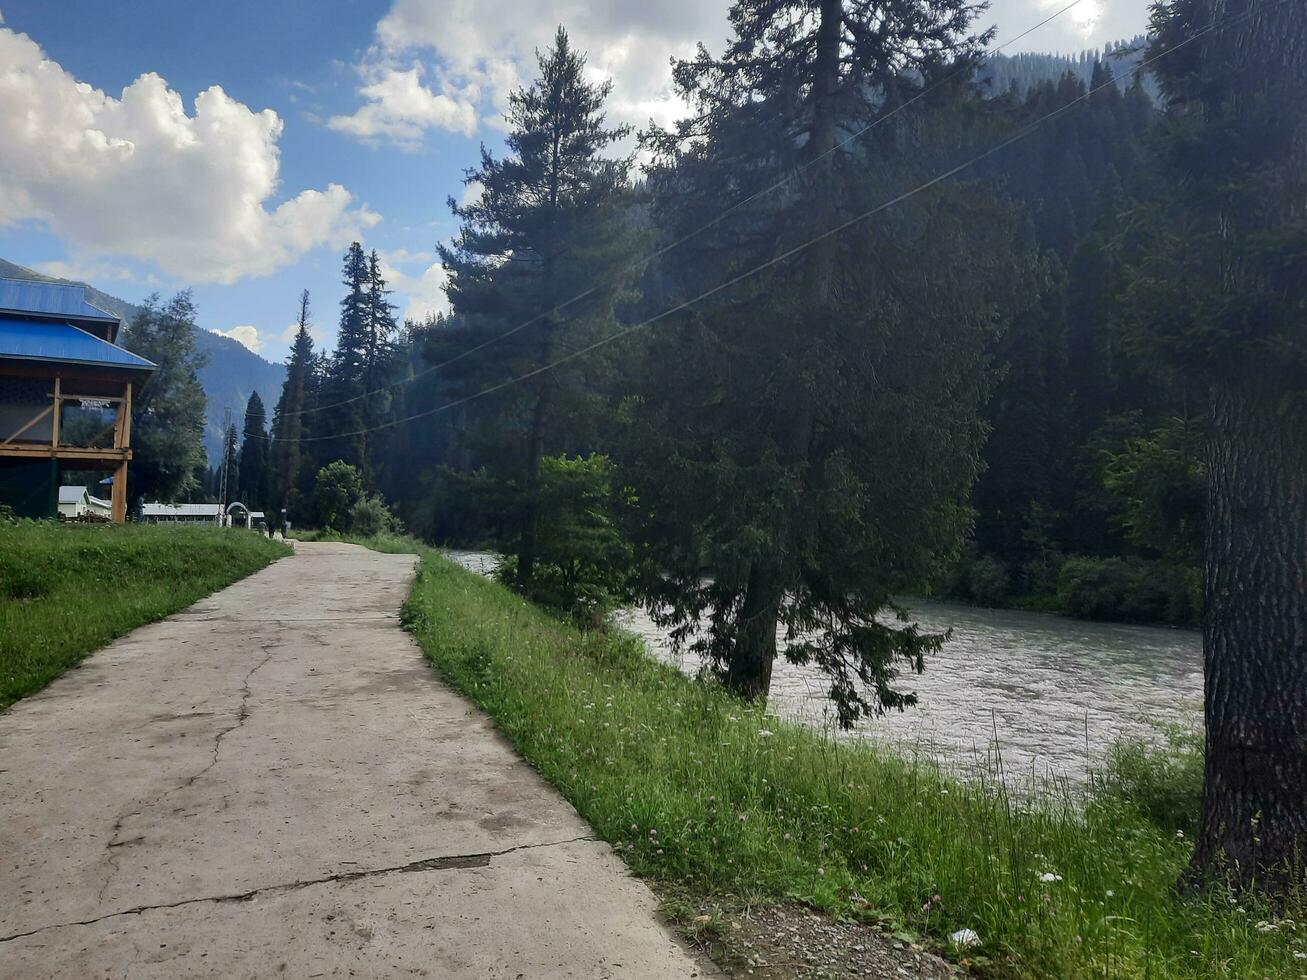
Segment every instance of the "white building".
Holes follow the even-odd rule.
[[[88,487],[82,486],[60,486],[58,493],[58,512],[60,519],[82,519],[88,516],[110,520],[112,512],[111,502],[90,495]]]
[[[142,523],[208,524],[218,526],[223,524],[221,504],[215,503],[159,503],[144,503],[140,519]]]

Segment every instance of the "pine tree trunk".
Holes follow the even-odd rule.
[[[771,563],[757,562],[752,566],[738,624],[736,641],[725,678],[725,685],[732,692],[747,699],[765,701],[769,691],[773,665],[777,650],[776,633],[783,593],[779,580],[778,570]]]
[[[1209,521],[1206,564],[1205,675],[1206,773],[1199,834],[1189,873],[1194,881],[1232,878],[1237,886],[1284,893],[1295,873],[1300,882],[1307,859],[1307,399],[1271,371],[1249,370],[1214,391],[1209,450]]]

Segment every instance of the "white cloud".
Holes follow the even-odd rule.
[[[361,70],[369,80],[358,92],[367,102],[352,114],[334,116],[327,123],[332,128],[368,140],[386,139],[401,147],[416,148],[427,130],[437,128],[472,135],[477,127],[477,109],[467,98],[434,91],[422,83],[422,66],[401,70],[391,66],[366,66]]]
[[[236,340],[256,354],[260,352],[264,344],[257,328],[249,323],[235,326],[228,330],[213,329],[213,333]]]
[[[25,35],[0,27],[0,227],[23,221],[37,221],[62,240],[76,262],[113,255],[152,263],[169,276],[189,282],[233,282],[241,278],[269,274],[318,246],[339,247],[379,221],[379,215],[358,204],[344,187],[332,183],[323,190],[306,190],[274,207],[269,203],[278,189],[280,118],[271,110],[255,112],[214,85],[195,97],[193,114],[188,114],[179,95],[157,73],[142,74],[116,98],[75,79]]]
[[[383,275],[391,289],[407,299],[400,319],[419,321],[434,313],[446,313],[450,310],[448,300],[444,291],[447,280],[446,272],[441,262],[429,263],[420,274],[414,275],[405,272],[401,266],[420,260],[425,261],[426,257],[403,249],[392,251],[378,250]]]
[[[643,127],[652,119],[665,124],[682,115],[684,107],[672,91],[669,58],[691,56],[700,40],[719,50],[727,37],[726,2],[705,3],[700,0],[668,0],[656,4],[641,0],[611,0],[596,5],[584,0],[529,4],[516,0],[395,0],[376,28],[376,42],[360,69],[368,83],[359,90],[366,103],[351,116],[333,118],[331,126],[370,139],[385,138],[410,147],[425,131],[438,126],[471,134],[478,121],[498,127],[510,92],[535,76],[535,51],[548,48],[560,23],[568,29],[574,46],[588,54],[589,76],[596,81],[615,81],[608,107],[610,119]],[[446,103],[437,111],[434,100],[442,97],[460,107],[453,124],[443,121],[453,113]],[[426,58],[436,64],[428,84],[421,83]]]
[[[308,331],[311,338],[319,348],[329,340],[327,332],[321,325],[311,321],[308,325]],[[279,336],[281,340],[288,345],[294,341],[299,329],[299,324],[297,320],[286,326]]]
[[[472,204],[480,203],[484,193],[484,185],[478,181],[470,181],[464,185],[460,197],[459,202],[462,207],[466,207]]]
[[[1076,53],[1085,48],[1100,48],[1109,42],[1127,40],[1146,31],[1149,16],[1148,5],[1137,0],[1081,0],[1069,9],[1065,9],[1072,0],[993,0],[990,9],[981,18],[981,26],[996,24],[1000,30],[995,44],[1003,44],[1051,15],[1058,15],[1047,24],[1004,50],[1008,53],[1022,51]]]

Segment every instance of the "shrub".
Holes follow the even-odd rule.
[[[1011,592],[1011,577],[1007,567],[1003,562],[992,556],[984,555],[974,561],[966,572],[966,586],[969,597],[979,605],[994,606],[1002,605]]]
[[[633,562],[630,547],[621,535],[615,515],[621,503],[614,488],[614,466],[606,456],[597,454],[586,457],[547,457],[542,459],[536,561],[527,593],[528,599],[559,611],[582,625],[598,625],[607,611],[628,596],[628,582]],[[517,560],[508,557],[495,572],[500,581],[510,585],[516,582]]]
[[[400,530],[399,523],[381,497],[374,495],[362,497],[350,508],[347,529],[349,533],[365,537],[373,537],[381,533]]]
[[[362,478],[358,468],[338,460],[323,467],[317,476],[314,489],[314,505],[319,523],[325,528],[338,531],[349,531],[352,510],[364,497]]]
[[[1065,612],[1081,618],[1190,626],[1198,623],[1201,613],[1201,600],[1197,573],[1189,569],[1137,558],[1081,558],[1068,559],[1062,566],[1058,586],[1058,600]]]

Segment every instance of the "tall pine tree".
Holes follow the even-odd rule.
[[[286,377],[274,414],[270,487],[273,506],[278,510],[285,509],[290,520],[302,520],[311,492],[310,456],[313,447],[303,440],[312,432],[316,406],[316,382],[314,346],[310,333],[310,297],[307,289],[301,293],[296,333],[286,364]]]
[[[360,243],[354,242],[349,247],[343,261],[342,281],[348,291],[342,300],[336,348],[328,360],[322,384],[322,403],[319,407],[321,417],[315,422],[319,430],[313,441],[316,455],[315,469],[339,459],[366,471],[366,438],[363,431],[368,424],[365,411],[373,325],[370,292],[371,270],[369,260]]]
[[[467,171],[467,183],[481,186],[481,198],[465,205],[449,200],[463,227],[452,243],[437,247],[449,275],[448,293],[455,315],[451,328],[438,332],[431,356],[453,362],[442,374],[466,394],[539,369],[610,332],[614,324],[614,308],[625,296],[619,272],[630,262],[636,242],[620,208],[630,163],[604,155],[628,130],[606,127],[603,106],[612,86],[585,81],[585,57],[574,50],[561,27],[550,50],[540,55],[538,80],[512,94],[507,114],[509,155],[499,160],[483,147],[480,167]],[[468,407],[483,431],[492,434],[478,447],[507,509],[503,545],[516,557],[518,587],[528,589],[534,575],[542,457],[565,448],[567,432],[594,407],[586,380],[603,364],[597,357],[545,372]]]
[[[266,411],[260,395],[256,390],[249,397],[245,411],[239,463],[239,480],[237,491],[240,500],[252,510],[265,510],[268,506],[270,472],[269,461],[269,444],[266,423]]]
[[[973,95],[970,85],[943,81],[972,60],[985,39],[967,34],[975,6],[965,0],[907,0],[871,5],[844,0],[739,0],[730,10],[735,36],[720,59],[706,52],[674,66],[675,81],[694,114],[671,132],[654,132],[648,141],[663,166],[652,175],[659,225],[675,238],[708,227],[674,255],[680,295],[692,298],[768,261],[772,267],[716,293],[691,314],[659,327],[647,362],[627,470],[645,514],[639,538],[649,566],[643,594],[656,618],[709,659],[730,688],[747,697],[766,697],[781,633],[789,660],[816,664],[828,674],[841,722],[913,700],[893,684],[898,665],[919,669],[941,640],[881,618],[895,590],[928,576],[954,554],[971,517],[965,501],[977,474],[983,430],[976,408],[988,381],[984,354],[1013,302],[1018,281],[1007,212],[973,189],[945,186],[833,235],[832,228],[897,196],[927,175],[917,160],[938,156],[949,111]],[[938,81],[936,91],[863,139],[841,145],[841,136],[861,129]],[[749,202],[718,219],[724,205]]]

